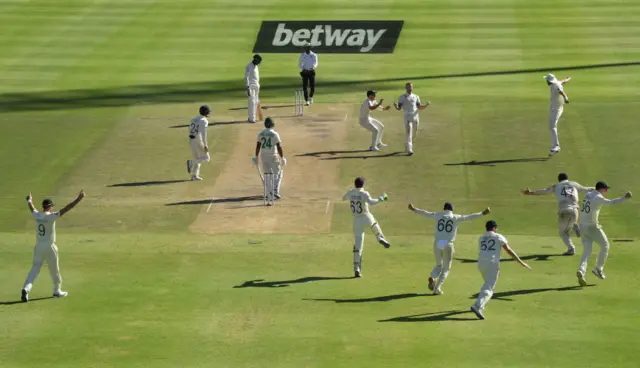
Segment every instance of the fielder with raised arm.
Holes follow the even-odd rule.
[[[263,173],[271,173],[274,175],[273,188],[271,187],[272,183],[267,180],[267,195],[274,197],[268,199],[272,202],[275,199],[281,199],[280,188],[282,180],[283,174],[282,170],[286,164],[286,159],[284,156],[280,136],[274,129],[275,123],[272,118],[267,117],[264,123],[265,129],[258,134],[254,157],[252,157],[252,163],[258,166],[258,154],[262,162]]]
[[[405,147],[408,156],[413,155],[413,137],[417,132],[419,124],[419,116],[418,114],[419,110],[423,110],[430,104],[430,100],[426,102],[426,105],[422,105],[419,96],[413,93],[413,84],[409,82],[405,84],[406,93],[400,96],[397,103],[393,104],[396,110],[404,110],[404,121],[406,137]]]
[[[584,187],[576,182],[569,181],[567,173],[560,173],[558,176],[558,183],[547,188],[533,191],[528,188],[521,191],[525,195],[540,195],[554,193],[558,202],[558,228],[559,234],[564,243],[567,247],[567,251],[562,255],[571,256],[575,254],[575,247],[570,237],[570,231],[574,230],[576,236],[580,237],[580,229],[578,225],[579,196],[579,192],[588,192],[596,189],[592,187]]]
[[[498,278],[500,266],[500,253],[502,248],[520,264],[531,271],[531,267],[522,261],[514,251],[509,247],[507,239],[496,231],[498,226],[495,221],[491,220],[485,224],[486,231],[484,235],[479,238],[478,268],[483,278],[484,283],[478,295],[477,300],[470,308],[473,313],[481,320],[485,319],[483,312],[486,305],[491,298]]]
[[[441,287],[450,272],[454,253],[454,243],[456,236],[458,227],[460,222],[470,220],[490,213],[488,206],[484,211],[468,215],[458,215],[453,213],[454,206],[447,201],[444,205],[444,212],[431,212],[416,208],[411,203],[407,206],[410,210],[423,216],[434,218],[436,222],[435,229],[435,236],[433,248],[436,264],[432,271],[428,280],[428,288],[437,295],[443,294]]]
[[[256,114],[261,114],[261,109],[259,97],[260,83],[259,69],[258,66],[261,63],[262,59],[260,55],[256,54],[250,63],[248,63],[245,69],[245,85],[248,98],[248,120],[251,124],[256,122]]]
[[[201,180],[203,179],[199,176],[200,172],[201,163],[208,162],[210,161],[210,155],[207,140],[207,128],[209,123],[207,118],[210,114],[211,110],[208,105],[204,105],[199,108],[199,116],[192,119],[189,126],[189,140],[192,153],[193,159],[187,160],[187,170],[190,175],[192,173],[191,180]]]
[[[52,212],[54,205],[53,201],[49,199],[43,200],[42,204],[43,212],[37,211],[34,205],[31,193],[26,197],[29,209],[36,222],[36,243],[34,251],[32,267],[27,277],[21,292],[21,300],[26,303],[29,299],[29,294],[35,281],[45,261],[47,263],[51,278],[53,282],[53,298],[68,296],[67,292],[61,290],[62,280],[59,269],[58,249],[56,245],[56,231],[55,226],[56,220],[63,216],[77,205],[85,196],[84,191],[80,191],[76,199],[57,212]]]
[[[596,190],[591,192],[586,195],[582,203],[581,210],[582,214],[580,223],[582,235],[581,240],[584,250],[577,273],[578,282],[582,287],[587,285],[585,274],[586,274],[587,264],[592,252],[593,242],[597,242],[600,248],[596,262],[596,267],[591,271],[595,276],[601,279],[606,279],[603,269],[608,256],[609,246],[609,242],[607,237],[599,223],[599,216],[600,210],[603,205],[614,205],[632,197],[632,193],[628,192],[624,195],[618,198],[612,200],[606,199],[603,195],[608,192],[609,187],[605,182],[599,181],[595,187]]]
[[[372,142],[370,148],[371,151],[380,151],[381,148],[387,147],[387,145],[382,142],[382,138],[384,131],[384,125],[379,121],[371,117],[371,110],[389,110],[390,106],[382,107],[383,98],[378,103],[376,100],[376,91],[370,90],[367,93],[367,98],[361,106],[359,121],[360,125],[371,132],[372,132]]]
[[[563,112],[563,105],[569,103],[568,97],[563,88],[564,84],[570,81],[570,76],[562,80],[557,80],[553,74],[549,74],[544,77],[547,83],[550,87],[550,99],[549,122],[549,126],[551,141],[551,148],[548,156],[553,156],[561,150],[558,137],[557,126],[559,120]]]
[[[369,193],[364,190],[365,179],[358,176],[355,180],[355,188],[350,190],[343,196],[343,200],[348,200],[353,218],[353,223],[354,241],[353,254],[354,274],[356,278],[362,277],[362,259],[364,238],[366,229],[371,228],[376,236],[378,242],[386,248],[390,248],[390,243],[386,240],[378,223],[369,210],[369,205],[375,205],[389,199],[384,192],[379,198],[373,199]]]

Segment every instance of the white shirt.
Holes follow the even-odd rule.
[[[44,245],[54,244],[56,240],[55,222],[60,216],[60,212],[41,212],[34,210],[32,214],[36,222],[36,243],[39,244],[46,244]]]
[[[586,194],[582,204],[581,211],[581,226],[592,225],[599,225],[599,213],[602,206],[606,204],[611,205],[619,203],[626,199],[624,196],[611,200],[604,198],[600,192],[596,191],[593,191]]]
[[[261,147],[260,152],[262,157],[272,157],[278,155],[277,148],[277,144],[280,144],[281,142],[279,134],[273,129],[265,129],[258,134],[257,141],[261,143]]]
[[[436,243],[441,241],[449,243],[454,241],[456,237],[459,222],[470,220],[482,216],[482,212],[468,215],[459,215],[455,214],[451,211],[435,212],[431,212],[415,208],[414,212],[427,217],[435,218],[436,222],[435,229],[435,239]]]
[[[557,200],[558,200],[558,207],[559,211],[571,210],[575,210],[579,209],[578,200],[579,202],[579,192],[588,192],[596,189],[592,187],[584,187],[576,182],[565,180],[544,189],[532,192],[536,194],[545,194],[554,192]]]
[[[398,103],[401,107],[404,112],[405,120],[411,120],[418,115],[418,108],[421,104],[419,96],[413,93],[409,94],[405,93],[398,98]]]
[[[550,107],[553,108],[559,108],[563,106],[564,104],[564,98],[562,94],[559,93],[563,91],[564,91],[562,85],[560,81],[556,80],[550,84]]]
[[[249,62],[246,67],[245,70],[245,86],[248,87],[254,87],[259,88],[259,70],[258,65],[253,64],[253,62]]]
[[[368,97],[363,103],[360,110],[360,119],[363,120],[368,120],[370,117],[371,107],[375,106],[378,102],[374,99],[375,100],[370,100]]]
[[[368,192],[361,188],[354,188],[349,191],[343,196],[343,200],[350,200],[350,209],[354,217],[365,216],[370,215],[369,209],[369,205],[374,205],[380,202],[379,198],[374,200]]]
[[[479,238],[478,247],[479,245],[479,253],[478,258],[479,262],[483,261],[487,262],[498,263],[500,262],[500,255],[501,249],[503,245],[508,244],[507,239],[502,235],[498,233],[491,231],[487,231],[484,235]]]
[[[318,65],[318,59],[317,55],[313,52],[312,51],[308,54],[305,52],[302,53],[299,59],[299,68],[303,70],[309,70],[316,69]]]
[[[207,134],[208,120],[203,116],[197,116],[192,119],[190,124],[189,131],[189,137],[194,136],[197,140],[199,137],[206,146],[207,144]]]

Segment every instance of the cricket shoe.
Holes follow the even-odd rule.
[[[21,292],[21,301],[24,302],[28,302],[29,298],[29,293],[26,289],[22,289]]]
[[[356,270],[355,272],[354,270],[354,277],[357,278],[361,278],[362,276],[361,272]]]
[[[605,274],[600,269],[594,268],[592,271],[593,274],[597,277],[603,280],[606,278]]]
[[[249,119],[248,118],[248,123],[255,124],[256,122],[257,121],[253,121]]]
[[[375,146],[372,146],[369,149],[370,151],[377,152],[381,150],[379,148]]]
[[[435,281],[433,277],[429,277],[428,282],[428,288],[430,291],[434,291],[435,287]]]
[[[413,151],[408,151],[407,154],[407,156],[412,156],[414,154]]]
[[[583,273],[579,271],[576,273],[577,279],[578,277],[578,282],[580,286],[584,287],[588,285]]]
[[[561,147],[554,147],[556,148],[551,149],[549,153],[549,157],[551,157],[559,153],[561,149],[559,148]]]
[[[566,256],[571,256],[575,255],[575,248],[570,248],[572,249],[569,249],[565,252],[561,255]]]
[[[310,100],[310,104],[313,104],[314,102],[313,98],[311,96]]]
[[[573,225],[573,229],[577,237],[580,238],[581,234],[579,225],[577,223]]]
[[[308,102],[307,100],[305,103],[306,106],[309,106],[310,104],[309,100]]]
[[[276,200],[280,200],[281,198],[282,197],[278,194],[274,194],[275,201]]]
[[[68,296],[68,292],[63,291],[59,290],[61,291],[54,292],[53,297],[56,298],[60,298]]]
[[[477,318],[481,320],[485,320],[485,316],[483,314],[481,310],[477,309],[476,305],[475,304],[471,306],[470,309],[477,317]]]
[[[187,167],[187,171],[190,175],[191,174],[192,166],[192,160],[187,160],[186,163]]]
[[[198,181],[202,180],[202,178],[197,176],[194,176],[190,179],[193,181]]]
[[[391,244],[383,237],[378,237],[377,239],[379,243],[383,245],[386,248],[390,248]]]
[[[444,293],[440,288],[436,288],[433,293],[435,294],[433,295],[443,295]]]
[[[377,144],[377,147],[381,149],[381,148],[385,148],[389,146],[388,145],[381,142]]]

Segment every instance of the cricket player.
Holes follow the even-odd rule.
[[[563,88],[564,84],[570,81],[570,76],[562,80],[557,80],[553,74],[549,74],[544,77],[547,83],[550,87],[550,99],[549,122],[549,127],[551,139],[551,148],[548,156],[553,156],[560,151],[560,146],[558,137],[557,126],[559,120],[563,112],[563,105],[569,103],[569,99]]]
[[[33,204],[33,199],[31,193],[26,197],[29,209],[36,222],[36,243],[34,251],[33,262],[32,267],[27,277],[21,292],[21,300],[26,303],[29,299],[29,294],[36,279],[45,261],[48,265],[49,272],[53,282],[53,298],[68,296],[67,292],[61,290],[62,279],[59,270],[58,249],[56,245],[56,235],[55,224],[57,220],[76,206],[85,196],[84,191],[80,191],[76,199],[57,212],[52,212],[54,205],[53,201],[50,199],[43,200],[42,205],[43,211],[39,212]]]
[[[311,43],[307,43],[305,46],[305,50],[300,56],[298,65],[301,70],[300,75],[302,77],[304,98],[307,106],[313,103],[313,98],[315,90],[315,78],[316,74],[315,70],[318,65],[318,55],[311,51]],[[311,89],[308,91],[308,86]]]
[[[531,270],[531,267],[522,261],[518,256],[509,246],[506,238],[502,235],[496,232],[498,226],[495,221],[491,220],[486,223],[486,233],[479,238],[479,246],[478,267],[484,281],[476,302],[470,308],[473,313],[481,320],[485,319],[483,311],[487,303],[491,298],[498,278],[500,265],[500,253],[502,248],[512,257],[525,268]]]
[[[436,222],[435,231],[435,238],[433,248],[436,264],[432,271],[428,280],[428,287],[435,295],[439,295],[443,294],[441,287],[450,272],[454,253],[454,243],[456,236],[458,227],[460,222],[474,219],[490,213],[490,208],[487,207],[484,211],[467,215],[459,215],[453,213],[454,207],[449,201],[444,204],[443,212],[431,212],[416,208],[410,203],[408,206],[409,210],[426,217],[434,218]]]
[[[245,69],[245,85],[248,98],[248,121],[255,124],[257,111],[261,108],[260,105],[259,94],[260,86],[259,81],[260,79],[258,66],[262,60],[261,55],[255,54],[252,61],[248,63]]]
[[[280,135],[274,130],[275,124],[273,118],[267,117],[264,123],[265,129],[258,134],[254,157],[252,157],[252,163],[258,166],[258,157],[259,153],[262,163],[263,173],[272,173],[274,178],[273,189],[271,186],[272,182],[267,181],[267,195],[274,195],[270,200],[277,199],[281,199],[280,190],[283,174],[283,169],[287,162],[282,150]]]
[[[397,103],[393,102],[393,106],[398,110],[404,110],[404,119],[406,138],[405,146],[407,154],[409,156],[413,155],[413,137],[417,132],[419,124],[419,118],[418,114],[419,110],[424,110],[426,106],[430,105],[430,101],[426,101],[426,105],[422,105],[419,96],[413,93],[413,84],[409,82],[405,84],[406,93],[400,96]]]
[[[580,229],[578,225],[579,196],[579,192],[588,192],[596,189],[592,187],[585,187],[573,181],[569,181],[567,173],[560,173],[558,176],[558,183],[547,188],[533,191],[528,188],[521,191],[525,195],[540,195],[554,193],[558,202],[558,228],[559,234],[564,243],[567,247],[567,251],[562,255],[571,256],[575,254],[575,247],[570,237],[570,231],[573,229],[577,236],[580,237]]]
[[[378,102],[376,102],[376,91],[370,90],[367,93],[367,98],[363,103],[360,110],[360,115],[359,122],[362,127],[372,132],[372,143],[370,147],[370,151],[380,151],[380,149],[388,146],[382,142],[382,138],[384,130],[384,125],[379,121],[371,117],[370,113],[373,110],[389,110],[390,106],[382,107],[383,98]]]
[[[608,192],[609,187],[605,182],[599,181],[595,187],[596,190],[591,192],[586,195],[582,203],[581,210],[582,214],[580,223],[582,235],[581,240],[584,248],[584,252],[581,259],[577,276],[580,286],[586,286],[587,284],[585,276],[588,260],[591,254],[593,242],[597,242],[600,248],[596,262],[596,267],[591,271],[595,276],[601,279],[605,279],[606,277],[603,270],[605,262],[608,256],[609,242],[604,232],[599,223],[599,216],[600,210],[603,205],[614,205],[632,197],[632,193],[628,192],[624,195],[618,198],[611,200],[604,198],[604,194]]]
[[[353,260],[355,277],[358,278],[362,276],[362,257],[365,232],[365,228],[371,228],[376,236],[378,242],[388,249],[391,245],[385,238],[379,225],[369,210],[369,205],[375,205],[384,201],[388,200],[388,196],[384,193],[378,199],[373,199],[369,193],[364,190],[365,179],[358,176],[355,180],[355,188],[350,190],[343,196],[343,200],[348,200],[350,204],[350,208],[353,218],[353,229],[354,235]]]
[[[210,155],[207,142],[207,132],[208,122],[207,118],[210,114],[211,110],[208,105],[204,105],[199,108],[199,115],[191,120],[189,128],[189,141],[193,157],[193,159],[187,161],[187,172],[192,175],[190,180],[203,180],[199,175],[200,173],[201,163],[208,162],[210,161]]]

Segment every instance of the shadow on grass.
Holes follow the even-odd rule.
[[[246,280],[243,284],[234,286],[233,288],[262,287],[269,288],[289,287],[292,284],[297,284],[313,282],[319,281],[336,280],[340,280],[351,279],[354,277],[332,277],[310,276],[290,280],[274,281],[266,281],[263,279],[259,279],[247,281]]]
[[[567,291],[574,291],[581,290],[585,287],[580,286],[567,286],[569,287],[551,288],[525,289],[516,290],[494,293],[491,299],[501,300],[508,301],[512,301],[514,300],[508,297],[515,296],[533,294],[552,291],[560,291],[558,292]],[[470,297],[470,299],[476,299],[479,294],[477,293]],[[591,287],[596,285],[587,285],[586,287]]]
[[[325,155],[349,154],[356,153],[363,153],[370,152],[370,150],[366,149],[362,149],[364,150],[342,150],[328,151],[312,152],[296,155],[298,157],[319,157]]]
[[[565,256],[561,254],[541,254],[537,255],[533,255],[521,256],[520,258],[523,260],[546,261],[550,261],[550,257],[571,257],[569,256]],[[478,259],[474,259],[462,258],[454,257],[454,259],[463,263],[478,263]],[[502,258],[499,262],[511,262],[516,261],[512,258]]]
[[[442,165],[446,166],[489,166],[493,167],[497,164],[508,163],[535,162],[544,162],[549,160],[549,157],[539,157],[537,158],[528,158],[508,159],[500,160],[478,161],[474,160],[466,162],[458,163],[446,163]]]
[[[285,104],[281,105],[277,105],[261,106],[262,110],[272,109],[277,108],[281,108],[294,107],[297,105],[293,104]],[[248,107],[244,106],[246,107],[239,107],[229,108],[230,111],[237,111],[244,110],[248,110]]]
[[[217,198],[200,200],[177,202],[165,204],[165,206],[190,205],[216,204],[219,203],[235,203],[247,201],[260,200],[264,200],[264,196],[261,195],[257,196],[232,197],[224,198]]]
[[[460,317],[458,316],[465,314],[472,314],[472,312],[468,310],[467,311],[459,310],[452,310],[450,311],[438,312],[421,314],[397,317],[383,320],[379,320],[378,322],[431,322],[454,321],[476,321],[479,319],[475,318]]]
[[[106,187],[138,187],[143,186],[162,185],[167,184],[180,183],[189,181],[191,180],[168,180],[164,181],[154,181],[138,182],[134,182],[122,183],[109,185]]]
[[[20,300],[15,300],[17,301],[0,302],[0,305],[10,305],[21,304],[25,304],[25,302],[23,302]],[[49,297],[45,297],[29,299],[29,303],[37,301],[52,299],[54,298],[51,296]]]
[[[382,296],[375,297],[369,298],[345,299],[304,299],[302,300],[311,301],[332,302],[337,303],[357,303],[380,302],[386,302],[396,300],[418,297],[429,296],[433,296],[433,294],[426,294],[408,293],[403,294],[398,294]]]
[[[217,122],[213,122],[209,123],[209,126],[223,125],[244,124],[253,124],[255,123],[251,123],[247,120],[239,120],[237,121]],[[176,129],[177,128],[187,128],[191,125],[187,124],[183,124],[179,125],[169,126],[168,128]]]
[[[374,159],[379,158],[398,157],[402,157],[406,156],[403,151],[397,151],[392,153],[382,154],[358,155],[348,156],[342,156],[330,157],[320,158],[320,160],[333,160],[356,159]]]

